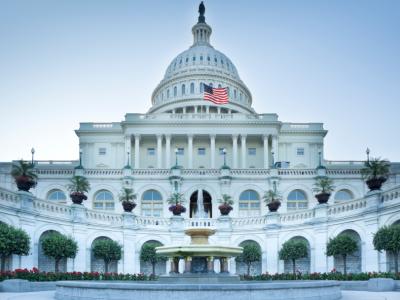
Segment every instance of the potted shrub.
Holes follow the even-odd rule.
[[[222,197],[222,199],[219,199],[219,202],[222,204],[217,208],[219,208],[221,215],[225,216],[229,215],[230,211],[234,208],[231,205],[234,203],[231,197],[232,196],[226,195],[228,194],[223,194]]]
[[[85,192],[88,192],[90,189],[90,185],[86,177],[82,176],[74,176],[70,179],[70,183],[67,187],[67,188],[70,192],[70,197],[73,203],[76,204],[82,204],[83,200],[87,200],[87,195],[86,197]]]
[[[315,188],[313,189],[316,194],[315,195],[319,203],[319,204],[323,204],[327,203],[330,197],[331,193],[334,189],[333,183],[332,179],[331,179],[327,177],[317,177],[315,182],[314,184]]]
[[[377,158],[371,158],[364,163],[364,168],[360,171],[368,187],[371,191],[380,190],[382,185],[387,179],[389,175],[390,169],[390,163],[388,160]]]
[[[123,188],[121,193],[119,197],[120,202],[121,201],[123,208],[125,212],[132,212],[132,210],[136,207],[136,203],[133,201],[136,199],[136,195],[133,190],[134,189],[128,188]]]
[[[167,200],[169,204],[171,204],[171,207],[170,205],[169,209],[173,214],[173,215],[180,216],[182,212],[183,213],[186,212],[186,208],[182,205],[184,200],[183,194],[176,192],[174,192]]]
[[[11,174],[15,181],[18,188],[18,190],[27,192],[32,188],[36,186],[38,176],[33,172],[34,166],[33,164],[20,160],[17,164],[13,164]]]
[[[268,190],[264,195],[263,197],[264,201],[268,207],[269,211],[272,212],[276,212],[279,208],[281,204],[281,203],[279,199],[281,198],[278,192],[273,190]]]

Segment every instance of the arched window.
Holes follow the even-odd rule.
[[[177,88],[175,85],[174,90],[174,97],[178,96],[177,95]]]
[[[287,208],[288,210],[305,209],[308,207],[308,203],[306,195],[302,190],[296,189],[289,193],[287,200]]]
[[[161,194],[157,191],[153,189],[144,192],[142,198],[141,209],[143,217],[144,216],[149,216],[158,217],[162,216],[163,203]]]
[[[171,97],[170,96],[170,91],[171,90],[167,89],[167,98]]]
[[[342,189],[335,193],[334,201],[335,200],[341,201],[350,200],[354,198],[352,192],[346,189]]]
[[[204,91],[204,84],[202,81],[200,84],[200,93],[203,93]]]
[[[66,200],[66,196],[64,192],[58,189],[54,189],[49,192],[47,196],[47,200],[58,201],[64,201]]]
[[[234,99],[238,98],[237,97],[237,90],[235,88],[234,93]]]
[[[161,95],[161,99],[163,102],[164,98],[164,93],[162,91]]]
[[[190,93],[193,94],[194,94],[194,85],[193,81],[190,85]]]
[[[181,93],[182,97],[184,94],[185,96],[186,90],[185,84],[182,84],[181,89]]]
[[[97,192],[94,199],[93,203],[93,207],[94,209],[103,210],[114,210],[115,203],[114,202],[114,198],[111,192],[110,192],[106,190],[102,190],[98,192]]]
[[[260,198],[257,192],[253,190],[246,190],[240,194],[239,201],[239,212],[240,216],[255,216],[260,214]]]

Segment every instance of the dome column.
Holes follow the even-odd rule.
[[[264,168],[267,169],[269,168],[269,152],[268,145],[269,135],[263,135],[263,142],[264,158]]]
[[[135,136],[135,166],[133,166],[137,169],[140,168],[139,161],[140,163],[140,135],[138,134],[136,135]]]
[[[171,149],[170,151],[171,143],[171,135],[165,135],[166,144],[165,160],[165,166],[166,168],[170,168],[171,166],[170,159]]]
[[[241,139],[242,161],[242,168],[246,168],[246,139],[247,135],[245,134],[241,134]]]
[[[194,135],[190,134],[188,136],[188,168],[191,169],[193,168],[193,136]]]
[[[162,136],[161,134],[157,134],[157,168],[162,168]]]
[[[215,140],[216,136],[217,135],[214,134],[210,135],[210,152],[211,164],[211,168],[214,169],[215,167]]]
[[[232,148],[233,164],[233,168],[237,168],[238,167],[237,152],[238,145],[237,144],[238,135],[234,134],[233,136],[232,134]]]
[[[272,164],[274,165],[279,159],[279,155],[278,142],[278,137],[277,135],[273,135],[272,138],[272,142],[273,162]]]

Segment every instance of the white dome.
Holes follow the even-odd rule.
[[[169,65],[162,80],[155,89],[152,95],[152,106],[148,113],[193,112],[197,112],[199,107],[207,107],[207,111],[213,112],[217,109],[218,111],[231,112],[254,113],[254,111],[251,107],[252,101],[251,93],[241,79],[235,66],[229,58],[224,54],[212,47],[210,43],[211,27],[205,23],[204,15],[200,15],[198,23],[193,26],[192,31],[194,39],[193,45],[187,50],[179,54]],[[229,103],[224,105],[219,105],[218,108],[214,105],[203,100],[203,84],[227,88],[229,99]]]

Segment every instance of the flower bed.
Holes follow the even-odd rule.
[[[142,281],[155,280],[154,276],[149,276],[142,273],[134,274],[110,273],[88,272],[67,272],[63,273],[45,272],[40,272],[36,267],[31,270],[25,269],[15,269],[14,271],[10,271],[0,272],[0,281],[3,281],[7,279],[24,279],[30,281],[49,281],[72,280],[107,280],[130,281]]]
[[[332,272],[328,273],[307,273],[303,274],[298,272],[295,276],[291,273],[271,274],[265,273],[258,275],[240,275],[241,280],[253,280],[257,281],[270,280],[327,280],[350,281],[363,281],[368,280],[372,278],[391,278],[395,280],[400,280],[400,273],[385,273],[381,272],[355,273],[349,273],[345,275],[339,272]]]

